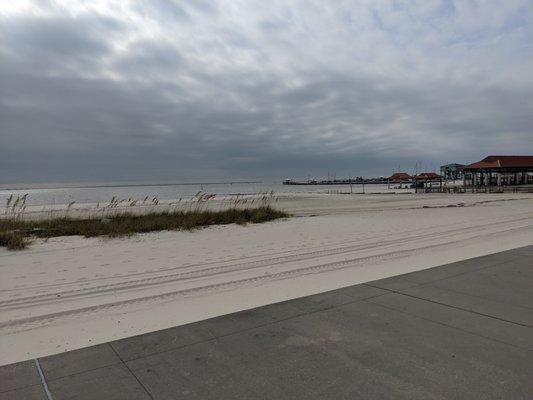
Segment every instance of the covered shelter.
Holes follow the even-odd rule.
[[[396,184],[400,184],[400,189],[402,184],[409,184],[413,181],[413,177],[410,175],[404,172],[398,172],[396,173],[395,173],[387,179],[388,187],[389,190],[390,188],[390,184],[392,183]]]
[[[467,182],[467,173],[470,179],[471,187],[482,186],[498,186],[525,185],[529,183],[533,183],[533,156],[501,156],[491,155],[480,161],[468,165],[462,168],[465,173],[463,180],[463,184],[466,188]]]
[[[410,175],[404,172],[398,172],[396,173],[395,173],[390,177],[388,179],[389,182],[397,183],[410,182],[413,180],[413,177]]]
[[[420,188],[424,189],[427,191],[433,191],[433,183],[438,183],[439,191],[442,190],[442,183],[443,177],[440,175],[433,172],[424,172],[414,176],[415,186],[415,192]]]

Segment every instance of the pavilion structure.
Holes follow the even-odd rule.
[[[533,156],[499,156],[491,155],[482,160],[463,167],[464,176],[463,177],[463,186],[467,187],[467,179],[472,187],[510,186],[515,185],[525,185],[533,183]]]
[[[390,185],[391,183],[396,184],[400,184],[400,186],[403,184],[411,184],[414,180],[413,176],[410,175],[404,172],[397,172],[388,178],[387,177],[388,189],[390,189]]]
[[[392,176],[388,178],[388,181],[394,183],[401,183],[410,182],[414,179],[413,178],[412,176],[404,172],[397,172],[392,175]]]
[[[433,172],[425,172],[414,176],[415,186],[415,192],[417,192],[419,188],[425,189],[426,192],[433,191],[434,189],[434,183],[438,183],[438,190],[442,192],[442,185],[443,177]]]

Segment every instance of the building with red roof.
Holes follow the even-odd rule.
[[[506,185],[515,185],[533,183],[533,156],[511,156],[491,155],[480,161],[464,166],[463,171],[470,174],[470,179],[472,186],[490,186],[495,185],[499,186]],[[463,183],[466,187],[466,176]]]
[[[462,170],[470,172],[484,170],[484,171],[499,172],[533,172],[533,156],[488,156],[482,160],[469,165],[464,166]]]
[[[437,180],[442,180],[442,176],[437,174],[433,172],[424,172],[426,173],[421,173],[415,176],[415,179],[418,180],[426,180],[431,181],[429,180],[434,180],[439,181]]]
[[[442,183],[443,177],[433,172],[424,172],[414,176],[415,184],[415,193],[419,188],[425,189],[426,193],[435,190],[434,183],[438,183],[438,191],[442,190]]]
[[[413,177],[410,175],[406,173],[402,172],[396,172],[398,173],[394,173],[392,176],[388,178],[389,181],[394,183],[405,182],[409,182],[413,180]]]

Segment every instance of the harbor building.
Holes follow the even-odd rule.
[[[451,164],[447,164],[440,167],[440,172],[444,179],[447,180],[454,180],[463,179],[463,169],[465,166],[464,164],[452,163]]]

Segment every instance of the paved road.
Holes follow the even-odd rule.
[[[0,399],[47,399],[46,386],[52,399],[218,399],[531,399],[533,388],[531,377],[533,356],[533,246],[518,249],[276,304],[62,354],[0,367]]]

